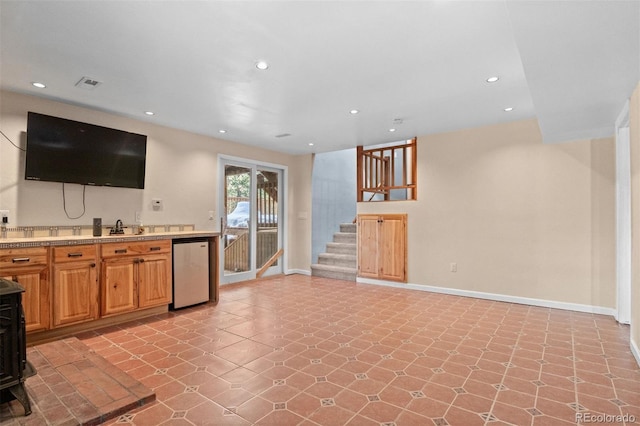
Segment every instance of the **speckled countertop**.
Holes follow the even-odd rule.
[[[212,231],[176,231],[148,233],[136,235],[132,234],[106,235],[100,237],[96,237],[84,235],[66,236],[50,236],[36,237],[14,238],[0,238],[0,249],[5,249],[50,246],[63,246],[87,244],[105,243],[135,241],[145,241],[175,239],[195,238],[202,237],[207,238],[218,237],[221,233]]]

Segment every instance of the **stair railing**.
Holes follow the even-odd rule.
[[[413,139],[403,144],[385,146],[365,150],[362,146],[357,146],[357,202],[363,202],[365,193],[373,193],[368,201],[374,201],[375,195],[382,194],[385,201],[390,200],[390,190],[406,190],[406,200],[417,200],[417,137]]]

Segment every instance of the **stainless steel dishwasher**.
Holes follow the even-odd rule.
[[[178,239],[173,241],[173,301],[171,308],[176,309],[193,305],[209,301],[210,295],[210,253],[208,240],[204,239]]]

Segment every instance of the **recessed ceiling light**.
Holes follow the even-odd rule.
[[[35,87],[40,88],[45,88],[46,86],[46,85],[40,82],[34,82],[31,84]]]
[[[397,130],[395,128],[391,128],[390,127],[389,132],[394,132]]]
[[[499,77],[495,76],[493,76],[488,78],[485,80],[489,83],[493,83],[498,81],[499,79]]]
[[[145,114],[149,116],[153,116],[155,113],[151,111],[145,111]]]
[[[505,110],[503,111],[508,112],[513,111],[514,108],[512,107],[508,107],[503,109]]]
[[[265,70],[269,68],[269,64],[267,62],[263,61],[260,61],[255,64],[256,68],[261,70]]]
[[[359,110],[355,109],[351,109],[353,110],[350,110],[350,113],[354,115],[359,113]]]
[[[227,132],[226,130],[222,129],[218,130],[218,132],[222,134],[223,134]]]
[[[314,143],[308,143],[308,146],[314,146]]]

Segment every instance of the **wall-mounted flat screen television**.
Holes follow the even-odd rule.
[[[37,113],[28,112],[25,179],[30,180],[62,182],[87,185],[135,188],[143,189],[145,180],[146,145],[147,136]]]

